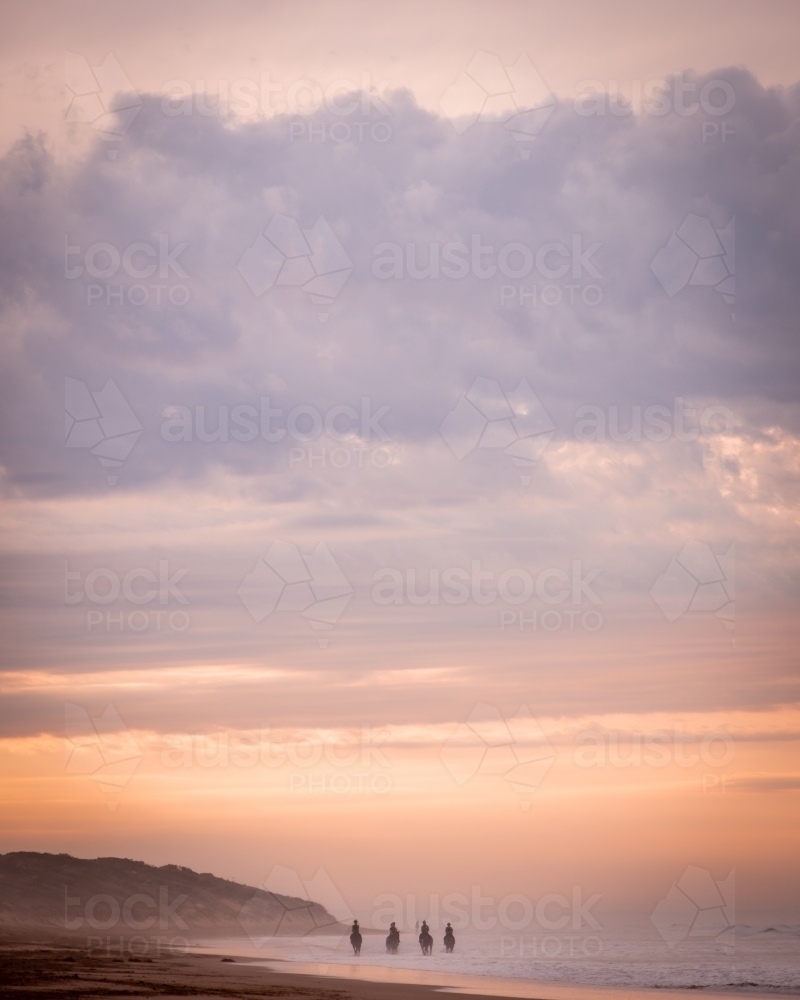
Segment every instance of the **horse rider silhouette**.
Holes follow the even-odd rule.
[[[354,955],[359,957],[362,943],[362,938],[357,918],[351,927],[350,942],[353,948]]]
[[[451,953],[453,952],[455,944],[455,938],[453,933],[453,929],[450,923],[448,921],[445,932],[444,941],[446,952]]]
[[[419,942],[423,955],[432,955],[433,939],[429,932],[427,922],[423,919],[419,937]]]
[[[386,939],[386,949],[388,953],[397,954],[400,940],[400,935],[397,929],[395,922],[392,922],[390,928],[389,933]]]

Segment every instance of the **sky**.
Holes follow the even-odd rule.
[[[481,891],[489,898],[600,895],[598,914],[650,913],[691,865],[720,882],[735,868],[737,909],[754,923],[798,919],[798,485],[800,466],[797,345],[800,153],[797,13],[794,3],[539,3],[461,4],[78,3],[4,6],[0,188],[2,220],[2,700],[0,704],[0,851],[37,850],[177,863],[258,886],[279,865],[309,880],[321,867],[368,925],[383,894],[404,898]]]

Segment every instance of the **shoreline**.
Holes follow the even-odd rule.
[[[600,987],[465,974],[357,964],[305,963],[271,958],[257,959],[233,955],[224,947],[156,957],[126,957],[91,954],[85,946],[52,937],[47,944],[37,935],[25,941],[22,937],[0,943],[0,979],[4,984],[4,999],[13,1000],[93,1000],[99,996],[123,996],[128,1000],[173,996],[233,1000],[278,997],[307,1000],[433,1000],[442,994],[481,997],[494,1000],[600,1000],[685,999],[687,989]],[[719,989],[699,988],[701,993],[713,1000],[728,1000],[736,994],[758,999],[770,997],[799,997],[800,993],[744,988]]]
[[[710,959],[708,955],[690,958],[684,970],[682,960],[665,967],[637,961],[626,956],[586,969],[557,963],[528,965],[519,962],[499,963],[484,955],[449,956],[442,954],[427,958],[409,955],[389,958],[373,950],[362,951],[360,958],[354,959],[348,947],[346,957],[340,949],[315,949],[302,955],[295,949],[285,949],[235,941],[194,941],[188,950],[198,953],[224,953],[240,963],[295,974],[387,984],[418,985],[467,994],[538,1000],[629,1000],[633,996],[657,996],[677,1000],[692,989],[722,1000],[740,994],[760,998],[776,996],[800,997],[800,980],[794,968],[770,975],[764,963],[770,963],[768,955],[729,956],[720,963],[716,959],[706,968],[691,969],[694,962]]]
[[[427,972],[399,967],[372,966],[353,963],[306,963],[280,959],[236,960],[238,964],[267,968],[274,962],[281,966],[280,971],[288,974],[387,985],[420,986],[444,993],[524,1000],[632,1000],[641,996],[663,997],[667,1000],[675,1000],[691,992],[698,992],[715,1000],[729,1000],[730,996],[743,995],[754,998],[780,997],[800,997],[800,993],[741,987],[726,989],[707,987],[688,987],[684,988],[589,986],[582,984],[444,972],[439,970]]]

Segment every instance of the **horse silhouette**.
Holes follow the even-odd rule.
[[[454,949],[455,945],[455,938],[451,929],[448,924],[448,928],[444,937],[444,942],[445,948],[447,953],[452,953]]]
[[[360,956],[362,942],[362,938],[357,920],[352,927],[350,937],[350,941],[355,956]]]
[[[432,955],[433,940],[432,936],[426,931],[422,931],[419,936],[419,942],[423,955]]]
[[[397,954],[400,940],[400,935],[393,923],[386,941],[386,949],[389,954]]]

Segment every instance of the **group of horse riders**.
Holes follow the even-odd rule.
[[[432,955],[433,941],[427,922],[423,919],[421,929],[417,923],[420,932],[418,938],[423,955]],[[393,920],[386,941],[386,951],[391,954],[397,954],[400,941],[400,933]],[[358,921],[354,920],[351,930],[350,940],[355,956],[360,955],[362,937]],[[452,926],[448,921],[443,941],[447,953],[452,953],[455,946],[455,939]]]

